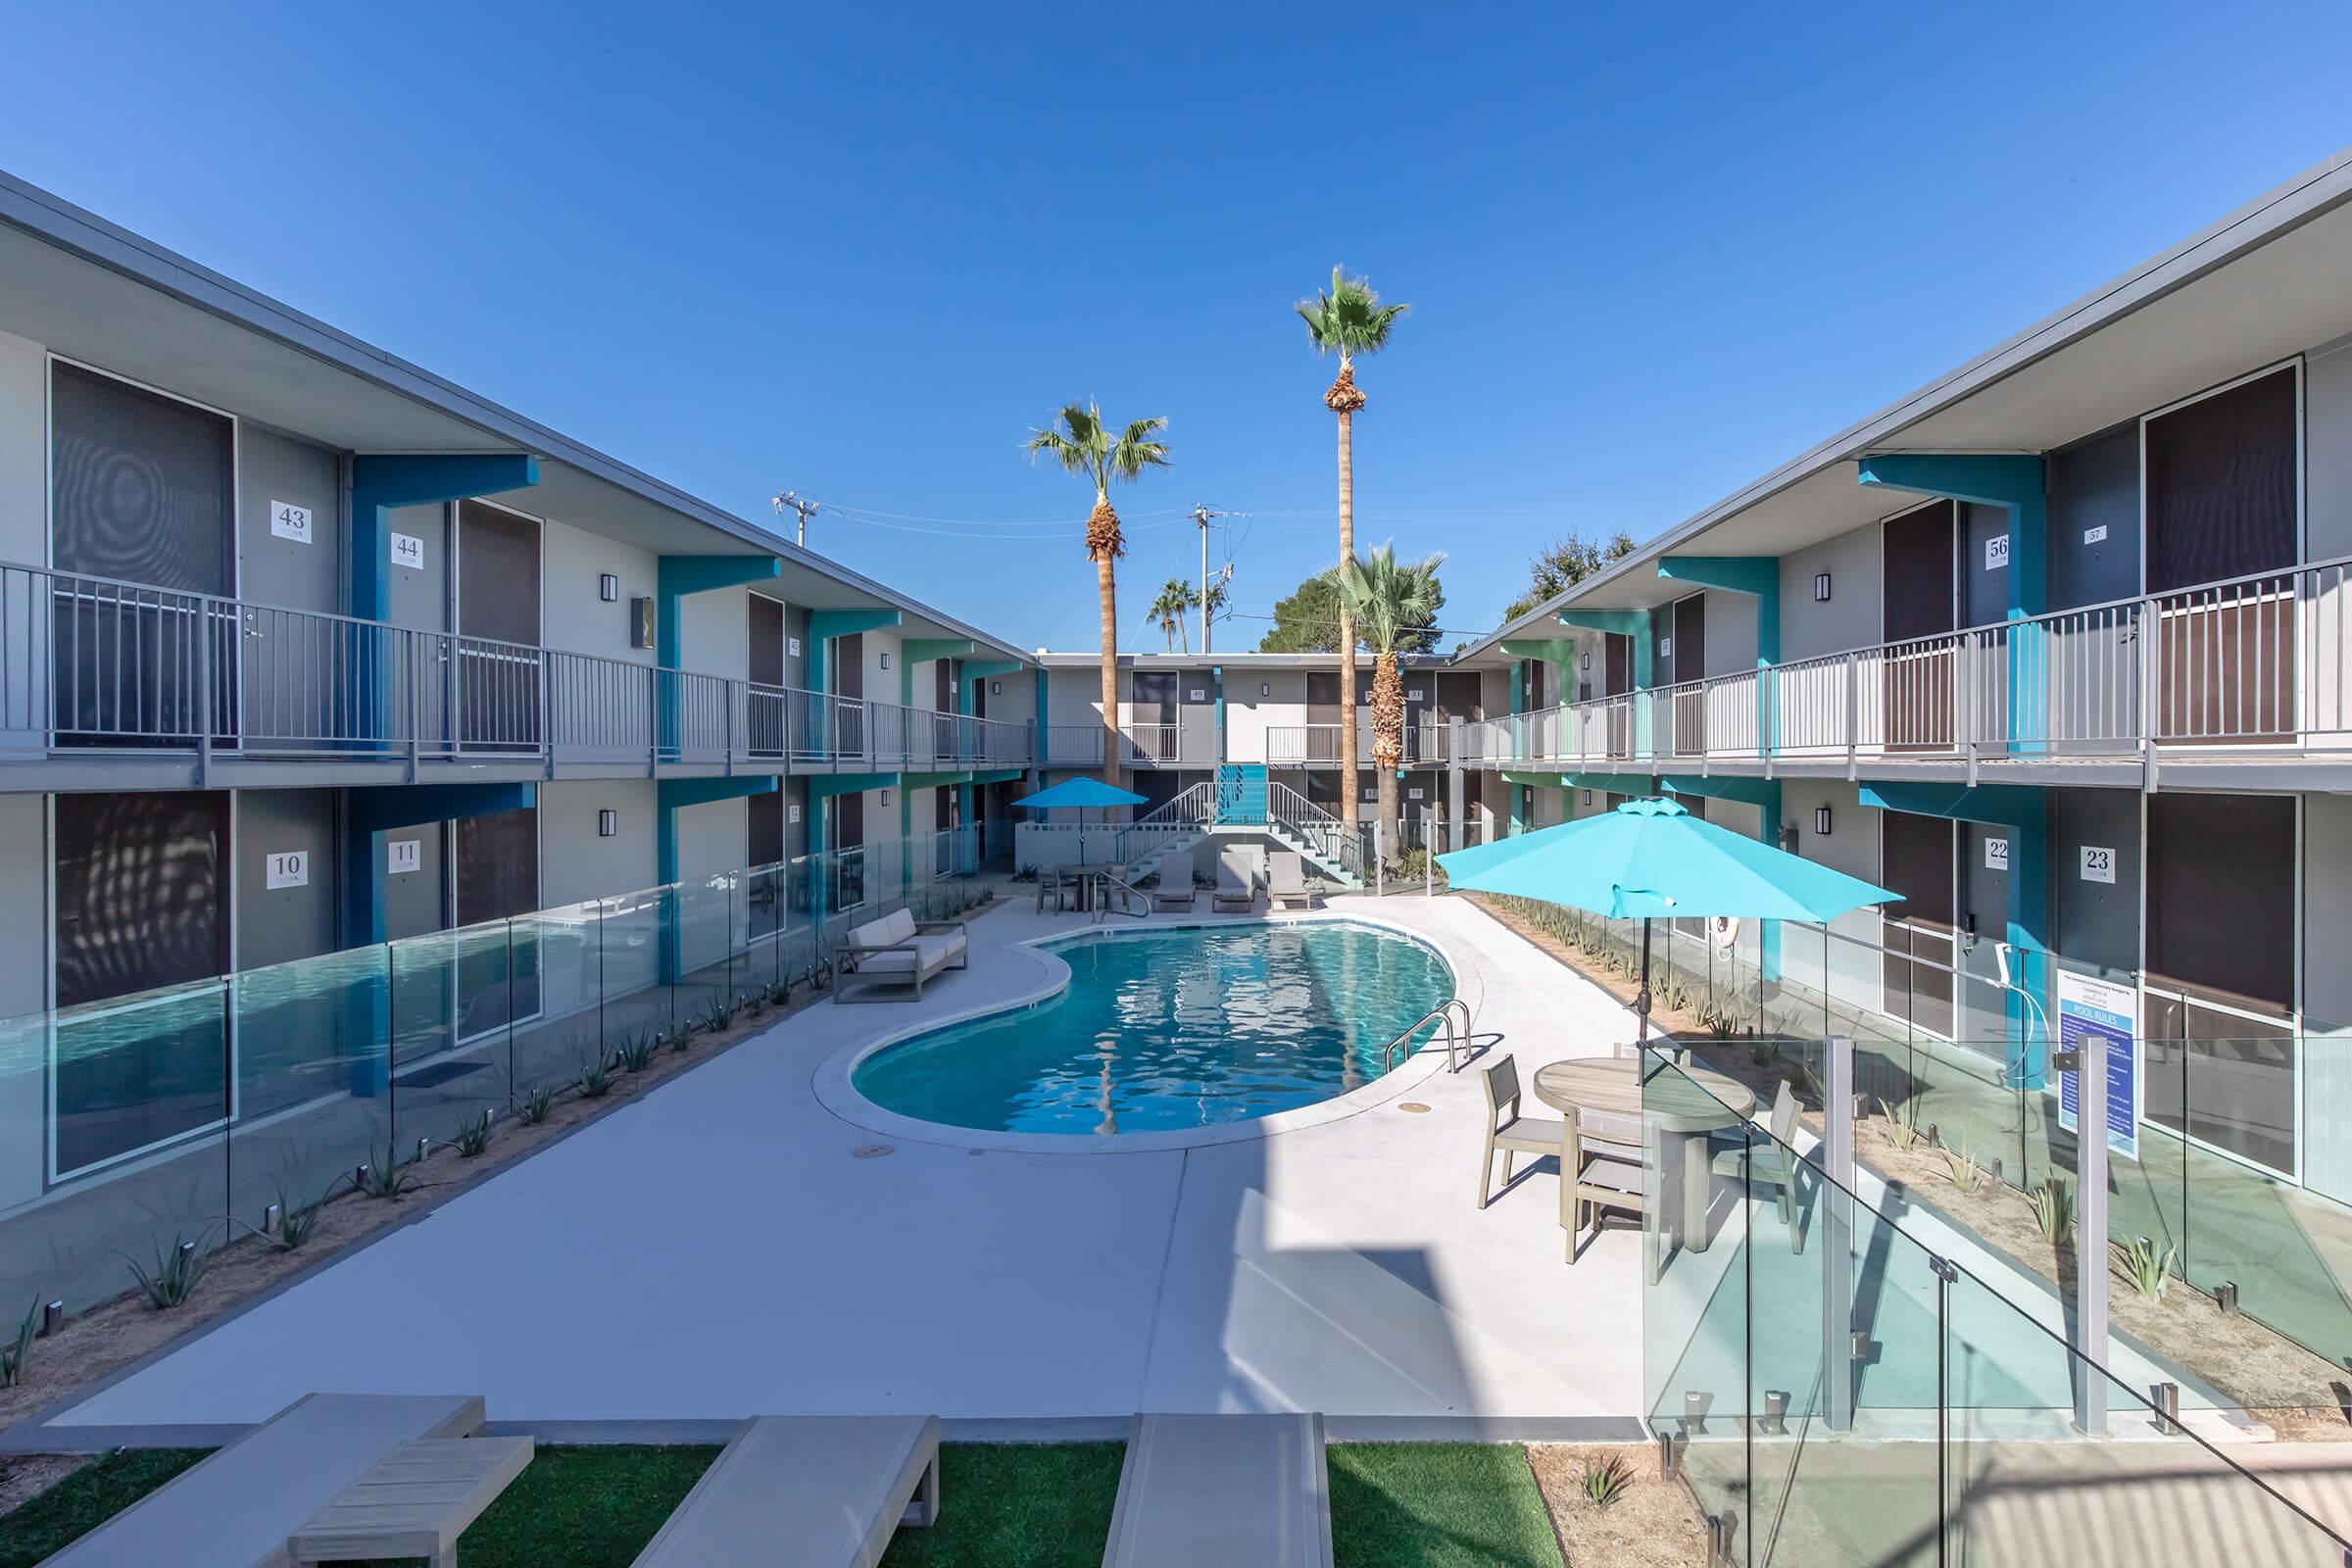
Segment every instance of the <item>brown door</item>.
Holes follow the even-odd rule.
[[[1949,1039],[1954,1026],[1955,908],[1954,823],[1948,819],[1888,810],[1881,812],[1884,885],[1904,896],[1899,903],[1886,906],[1883,925],[1885,1010],[1924,1033]]]
[[[1677,677],[1672,715],[1674,755],[1700,756],[1706,751],[1705,693],[1691,684],[1702,678],[1705,667],[1705,639],[1704,595],[1691,595],[1677,602],[1674,607],[1674,659]]]
[[[1308,671],[1305,681],[1305,706],[1307,729],[1299,756],[1303,762],[1327,764],[1336,762],[1339,755],[1338,737],[1340,689],[1337,671]]]
[[[459,658],[456,676],[462,741],[472,750],[536,750],[540,734],[540,523],[481,503],[468,501],[459,506]]]
[[[749,598],[749,678],[754,684],[747,698],[747,738],[752,752],[762,755],[780,755],[784,747],[786,704],[782,689],[785,684],[785,608],[781,603],[755,593]]]
[[[1945,500],[1886,519],[1883,527],[1885,658],[1882,669],[1884,740],[1888,751],[1947,751],[1954,743],[1953,708],[1957,660],[1949,635],[1955,628],[1956,505]]]
[[[1608,755],[1613,758],[1630,757],[1632,732],[1630,700],[1626,700],[1632,689],[1633,643],[1630,636],[1611,633],[1604,636],[1604,678],[1603,695],[1607,700]]]
[[[2148,420],[2145,425],[2147,588],[2157,599],[2158,740],[2190,745],[2283,741],[2295,733],[2296,619],[2293,566],[2297,554],[2296,377],[2289,368]]]

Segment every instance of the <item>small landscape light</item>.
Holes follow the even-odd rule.
[[[262,1229],[267,1233],[274,1233],[280,1228],[281,1208],[279,1204],[272,1202],[265,1206]]]
[[[192,1241],[182,1241],[179,1245],[177,1250],[179,1255],[183,1261],[192,1261],[196,1252],[196,1243]]]
[[[52,1300],[43,1307],[40,1332],[42,1337],[52,1337],[62,1329],[65,1312],[63,1300]]]
[[[428,1138],[420,1137],[417,1142],[416,1159],[421,1163],[426,1157],[429,1152],[430,1142]]]
[[[598,831],[600,837],[610,838],[615,836],[617,821],[616,810],[605,808],[598,812]]]
[[[2235,1281],[2223,1281],[2216,1287],[2215,1296],[2216,1302],[2223,1315],[2230,1316],[2237,1315],[2238,1307],[2239,1287]]]
[[[1832,832],[1832,809],[1828,805],[1817,807],[1815,817],[1815,832],[1817,836],[1824,837],[1830,836]]]
[[[619,594],[619,586],[617,576],[612,573],[602,573],[600,577],[600,599],[604,602],[616,602]]]

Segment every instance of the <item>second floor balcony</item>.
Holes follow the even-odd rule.
[[[1269,765],[1306,767],[1338,766],[1344,726],[1335,723],[1311,723],[1303,725],[1273,725],[1266,730],[1266,761]],[[1441,766],[1449,760],[1448,724],[1435,719],[1405,724],[1401,737],[1401,765],[1408,766]],[[1358,716],[1356,761],[1359,768],[1373,766],[1373,734],[1368,711]]]
[[[950,770],[1032,765],[1032,727],[593,656],[12,565],[0,565],[0,789],[34,790],[375,783],[439,778],[662,776],[718,772]]]
[[[2214,787],[2290,781],[2290,770],[2352,764],[2352,559],[2106,603],[1522,713],[1468,726],[1462,747],[1469,765],[1569,770],[1862,772],[1929,772],[2122,785],[2186,775]]]
[[[1179,767],[1214,768],[1221,760],[1214,723],[1141,721],[1123,717],[1120,723],[1121,765],[1128,768]],[[1103,760],[1103,726],[1098,722],[1051,724],[1047,738],[1047,763],[1056,767],[1100,767]]]

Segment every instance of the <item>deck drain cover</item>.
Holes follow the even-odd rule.
[[[1431,1108],[1427,1103],[1413,1102],[1399,1102],[1398,1109],[1408,1113],[1428,1113]]]
[[[885,1156],[894,1152],[894,1146],[883,1144],[872,1144],[857,1148],[853,1152],[855,1158],[867,1159]]]

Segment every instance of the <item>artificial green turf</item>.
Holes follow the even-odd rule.
[[[1515,1445],[1445,1444],[1353,1444],[1331,1446],[1327,1456],[1336,1562],[1340,1568],[1561,1568],[1562,1558],[1551,1523],[1522,1448]]]
[[[1342,1568],[1560,1568],[1561,1558],[1540,1494],[1516,1445],[1338,1445],[1328,1450],[1336,1559]],[[943,1516],[934,1528],[899,1532],[883,1560],[886,1568],[1094,1568],[1102,1559],[1123,1456],[1120,1444],[951,1445],[942,1446]],[[717,1454],[714,1446],[541,1446],[529,1467],[461,1539],[462,1568],[626,1568]],[[28,1568],[203,1457],[203,1449],[122,1451],[82,1470],[0,1521],[0,1568]]]
[[[212,1450],[201,1448],[118,1450],[77,1471],[0,1519],[0,1568],[29,1568],[205,1457]]]

